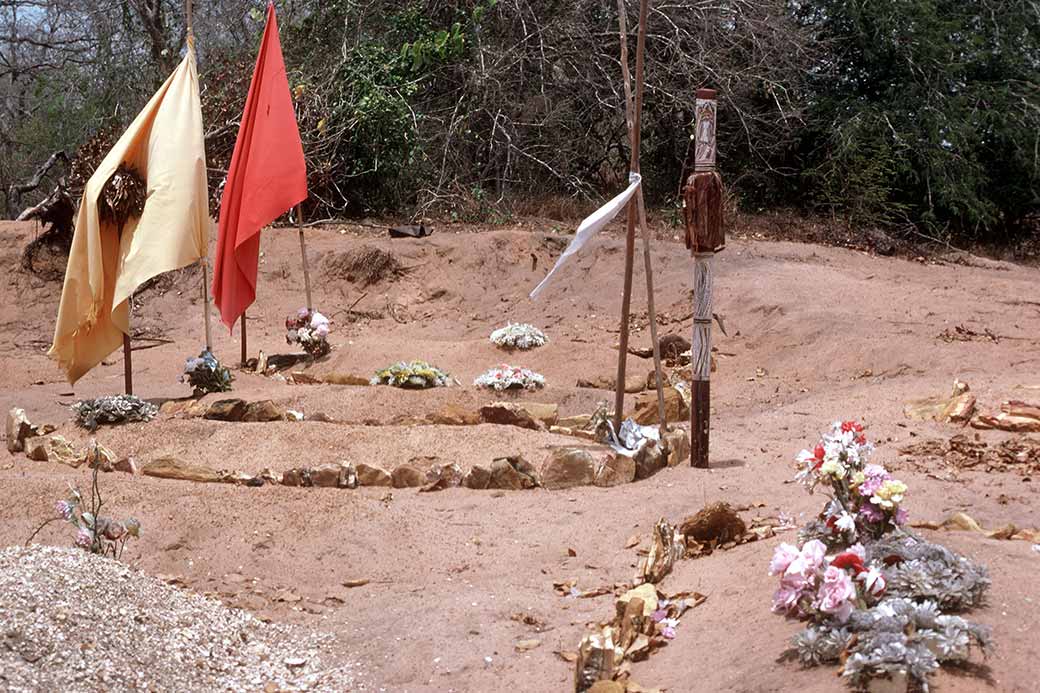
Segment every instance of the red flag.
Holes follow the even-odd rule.
[[[259,231],[289,209],[307,198],[306,166],[281,48],[274,7],[272,2],[268,6],[266,26],[222,197],[216,258],[212,291],[223,321],[230,328],[255,299],[260,238]]]

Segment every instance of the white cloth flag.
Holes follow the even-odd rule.
[[[607,224],[626,206],[633,196],[641,183],[641,176],[637,173],[630,173],[629,179],[630,183],[625,190],[584,220],[579,226],[574,238],[548,274],[530,294],[530,298],[534,299],[540,294],[553,276],[564,264],[584,246],[589,239]]]

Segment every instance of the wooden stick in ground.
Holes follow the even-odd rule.
[[[306,296],[306,303],[308,311],[313,311],[312,293],[308,262],[304,236],[302,205],[298,204],[296,207],[296,212],[304,275]]]
[[[123,334],[123,341],[124,369],[124,375],[125,393],[128,395],[133,395],[132,358],[131,340],[128,334]]]
[[[204,256],[201,261],[203,272],[202,290],[203,296],[204,328],[205,326],[205,345],[206,351],[212,352],[211,323],[209,305],[210,307],[209,290],[208,267],[208,258]]]
[[[248,349],[247,344],[247,317],[244,311],[240,318],[241,342],[241,358],[240,363],[242,367],[245,367],[247,360]]]
[[[630,140],[630,170],[637,175],[640,171],[639,155],[641,136],[641,118],[643,87],[643,72],[646,28],[649,0],[641,0],[636,62],[636,91],[633,104],[631,81],[628,65],[627,33],[627,15],[623,0],[618,0],[619,26],[621,45],[621,59],[626,101],[626,119]],[[626,239],[626,252],[618,367],[617,371],[614,424],[616,430],[620,429],[624,408],[624,390],[628,348],[633,264],[638,203],[634,201],[629,203]],[[662,377],[659,354],[659,344],[654,336],[655,371],[658,383],[659,414],[662,430],[666,430]],[[648,273],[649,307],[652,334],[656,334],[656,317],[653,313],[652,276]],[[644,253],[648,253],[648,240],[644,225]],[[636,194],[642,196],[641,185]],[[647,264],[650,258],[646,255]]]
[[[663,433],[668,431],[664,397],[664,382],[657,329],[650,241],[650,231],[647,224],[643,188],[641,185],[637,191],[636,202],[643,242],[644,267],[647,286],[648,316],[649,317],[657,390],[660,429]],[[635,171],[640,173],[641,123],[644,85],[645,41],[649,0],[641,0],[640,11],[640,29],[637,45],[635,111],[633,128],[630,137],[634,153]],[[627,62],[624,69],[627,73]]]

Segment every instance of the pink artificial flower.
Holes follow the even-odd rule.
[[[652,613],[651,617],[653,622],[658,623],[662,621],[667,618],[668,614],[667,609],[658,609]]]
[[[676,635],[675,628],[670,626],[666,626],[661,629],[661,634],[664,638],[669,639],[674,639]]]
[[[900,525],[904,525],[908,520],[909,512],[903,508],[899,508],[895,514],[894,519],[895,524]]]
[[[57,502],[55,505],[55,510],[60,517],[65,520],[70,520],[72,516],[72,505],[67,501],[62,500]]]
[[[847,621],[853,610],[852,600],[855,595],[855,588],[849,574],[840,568],[831,565],[824,573],[823,580],[818,592],[816,606],[821,612],[833,615],[838,621],[843,623]]]
[[[88,549],[93,545],[93,535],[87,528],[81,528],[78,532],[75,541],[76,546],[81,548]]]
[[[790,565],[799,554],[798,548],[790,544],[782,543],[775,549],[769,568],[769,575],[783,575],[787,570]]]
[[[869,502],[864,502],[859,509],[859,514],[869,522],[874,523],[880,522],[885,519],[883,512],[875,505]]]
[[[802,548],[798,556],[792,560],[785,572],[785,577],[796,574],[808,577],[816,573],[823,563],[826,552],[826,546],[822,541],[813,539],[807,542]]]
[[[789,583],[785,578],[781,583],[780,588],[774,593],[772,609],[775,613],[783,613],[787,615],[797,615],[798,609],[798,604],[803,595],[803,590]]]

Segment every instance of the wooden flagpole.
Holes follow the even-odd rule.
[[[663,378],[657,332],[649,233],[646,218],[642,185],[636,190],[636,198],[629,203],[626,240],[626,257],[621,329],[616,387],[614,426],[619,431],[623,415],[628,344],[635,237],[635,228],[638,221],[643,236],[643,251],[648,297],[648,308],[656,376],[660,427],[662,432],[668,431],[664,401]],[[643,98],[645,38],[649,0],[641,0],[636,61],[636,92],[633,98],[628,60],[627,35],[627,16],[624,0],[618,0],[619,26],[621,45],[621,58],[626,106],[626,121],[630,143],[630,171],[640,174],[641,115]]]
[[[133,395],[132,357],[131,339],[129,335],[124,333],[123,338],[124,372],[125,395]],[[129,310],[128,312],[128,320],[129,318]]]
[[[709,468],[710,418],[710,382],[711,364],[713,269],[715,253],[724,248],[722,184],[716,169],[716,122],[717,112],[716,91],[709,89],[699,89],[696,94],[694,152],[694,171],[684,188],[684,195],[687,244],[693,253],[694,318],[691,355],[692,386],[691,427],[691,466]]]
[[[302,203],[296,205],[296,213],[300,244],[305,285],[306,297],[306,303],[308,311],[313,311],[312,293],[308,262],[303,227],[303,220]]]
[[[209,306],[210,302],[209,295],[208,252],[208,247],[200,261],[203,272],[202,290],[205,333],[205,350],[212,353],[212,343],[211,322]],[[193,0],[186,0],[185,4],[188,50],[194,50],[195,42],[193,27]]]
[[[241,359],[240,363],[242,367],[245,367],[247,360],[248,349],[247,348],[247,319],[246,314],[244,311],[240,317],[241,343]]]

